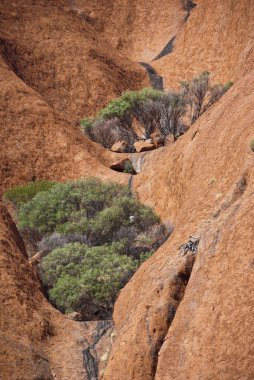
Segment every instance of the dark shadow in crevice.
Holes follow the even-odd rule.
[[[162,50],[153,60],[154,61],[155,61],[171,53],[172,53],[173,49],[174,42],[176,38],[176,36],[174,36],[174,37],[170,39],[170,40],[167,44]]]
[[[143,62],[139,62],[139,64],[145,68],[149,77],[150,83],[153,88],[159,90],[163,91],[164,87],[163,81],[163,77],[159,75],[156,71],[150,64]]]
[[[175,274],[170,290],[169,299],[168,312],[166,316],[167,328],[164,332],[158,339],[155,345],[151,347],[152,369],[153,379],[155,375],[157,367],[158,359],[158,354],[163,344],[165,338],[172,323],[174,319],[178,308],[184,296],[192,271],[196,256],[196,252],[188,251],[184,256],[184,262],[179,272]]]
[[[192,10],[198,5],[191,0],[187,0],[185,4],[184,3],[184,8],[187,12],[187,13],[185,17],[184,22],[188,22],[187,21],[190,15]]]

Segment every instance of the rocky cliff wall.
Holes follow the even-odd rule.
[[[118,336],[104,378],[119,380],[124,367],[126,371],[125,379],[228,379],[251,378],[253,374],[253,328],[251,317],[254,289],[251,279],[253,275],[253,207],[254,155],[249,146],[253,133],[254,114],[252,108],[254,81],[252,72],[235,86],[183,136],[172,146],[146,154],[142,173],[135,177],[133,185],[140,200],[151,205],[176,228],[166,243],[142,266],[123,290],[115,305],[114,315]],[[192,270],[189,261],[194,253],[179,250],[180,245],[189,241],[189,235],[199,239],[198,250]]]
[[[190,16],[187,21],[178,32],[174,44],[173,52],[157,61],[153,64],[158,73],[164,77],[164,81],[166,88],[174,88],[178,86],[180,80],[187,79],[191,79],[202,71],[207,70],[211,72],[216,82],[225,82],[231,80],[236,81],[253,68],[254,56],[254,37],[253,33],[254,21],[254,3],[250,0],[235,1],[231,0],[220,1],[216,0],[199,0],[194,2],[198,5],[192,9]]]

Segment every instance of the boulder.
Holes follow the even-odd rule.
[[[119,172],[123,172],[133,174],[137,174],[132,165],[132,162],[127,158],[125,158],[110,165],[110,168],[114,170]]]
[[[111,151],[120,153],[124,153],[126,149],[127,145],[127,142],[123,140],[122,141],[118,141],[111,147]]]
[[[140,153],[141,152],[148,151],[152,150],[156,148],[155,144],[151,143],[150,140],[146,140],[144,141],[138,141],[134,143],[134,145],[136,152]]]

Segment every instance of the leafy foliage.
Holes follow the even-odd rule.
[[[91,123],[91,120],[84,119],[80,122],[85,126],[84,133],[94,141],[98,142],[106,148],[111,148],[116,141],[125,140],[127,144],[126,152],[134,152],[134,143],[139,139],[150,139],[152,134],[156,131],[160,133],[162,140],[171,134],[175,140],[187,130],[187,126],[183,122],[183,117],[189,107],[190,111],[190,122],[192,124],[228,90],[233,84],[233,82],[229,82],[224,85],[220,84],[210,85],[210,73],[205,71],[190,81],[181,81],[180,92],[165,92],[151,88],[146,88],[140,91],[126,91],[118,98],[113,100],[104,108],[98,113],[95,121]],[[133,121],[135,117],[138,121],[140,125],[136,125],[137,131],[133,126]]]
[[[89,247],[83,244],[76,243],[67,245],[63,248],[59,248],[51,252],[43,261],[41,268],[43,281],[47,286],[51,286],[49,294],[51,300],[61,311],[70,311],[77,308],[86,308],[85,300],[92,300],[98,309],[105,308],[112,310],[113,303],[119,291],[125,284],[136,269],[138,264],[129,257],[121,254],[122,243],[118,242],[111,245],[106,245],[98,247]]]
[[[33,199],[20,207],[19,212],[19,224],[20,228],[31,228],[45,234],[57,231],[63,231],[64,226],[70,224],[74,226],[72,232],[85,232],[87,223],[87,218],[92,218],[95,214],[111,204],[113,200],[116,196],[124,196],[129,194],[129,190],[126,188],[113,183],[103,184],[98,180],[94,179],[89,180],[64,183],[59,183],[47,192],[38,193]],[[79,227],[75,229],[75,225],[79,225]]]
[[[65,311],[76,310],[83,313],[84,317],[93,319],[98,313],[104,317],[109,317],[112,310],[114,300],[121,289],[144,259],[150,255],[162,237],[166,235],[166,230],[152,209],[141,204],[131,197],[130,191],[127,187],[111,183],[103,183],[96,179],[89,179],[57,184],[46,192],[39,193],[25,204],[21,204],[19,208],[19,228],[28,228],[43,235],[43,239],[39,242],[38,247],[44,256],[41,263],[40,268],[42,279],[51,300],[60,310]]]
[[[25,185],[17,186],[9,190],[4,193],[4,198],[9,201],[13,202],[16,206],[20,206],[23,203],[25,203],[31,200],[36,194],[44,191],[48,191],[51,188],[57,183],[45,180],[41,180],[43,181],[30,182]]]

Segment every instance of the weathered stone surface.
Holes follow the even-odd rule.
[[[109,356],[112,344],[115,338],[115,334],[112,321],[110,320],[100,320],[98,321],[90,322],[86,322],[83,324],[85,329],[85,338],[86,336],[83,352],[83,364],[85,369],[86,369],[88,380],[95,380],[99,379],[103,375]]]
[[[216,0],[198,0],[193,2],[198,5],[192,10],[186,23],[182,24],[182,27],[177,34],[172,53],[159,60],[152,63],[157,72],[164,77],[164,82],[166,89],[178,88],[181,80],[189,80],[203,71],[207,70],[211,72],[214,82],[226,82],[232,80],[235,82],[249,71],[254,68],[253,34],[254,22],[254,4],[252,0],[244,0],[235,2],[230,0],[225,0],[221,3]]]
[[[109,0],[106,2],[103,0],[72,0],[70,3],[71,8],[78,12],[82,18],[82,11],[84,16],[90,19],[90,22],[102,37],[108,41],[123,54],[131,59],[135,62],[150,62],[161,52],[182,25],[186,14],[183,8],[181,0],[162,0],[155,3],[151,0],[134,2],[129,0]]]
[[[143,152],[152,150],[156,148],[156,147],[152,142],[151,144],[151,140],[146,140],[144,141],[138,141],[134,143],[134,145],[136,152],[140,153]]]
[[[91,26],[87,20],[81,20],[78,14],[68,9],[68,2],[63,0],[53,0],[49,4],[47,0],[10,2],[7,0],[2,0],[0,5],[1,19],[0,27],[1,37],[1,45],[4,51],[4,55],[10,67],[18,77],[41,96],[51,106],[66,118],[76,121],[85,116],[93,114],[110,100],[129,88],[141,88],[145,80],[145,74],[142,68],[136,63],[132,62],[118,53],[116,49],[104,40],[100,42],[101,38]],[[54,25],[54,33],[52,33],[52,25]]]
[[[41,178],[60,180],[82,177],[100,172],[101,179],[112,175],[109,166],[113,152],[103,152],[100,146],[92,143],[82,135],[76,125],[82,117],[93,114],[110,100],[129,88],[141,88],[145,79],[144,70],[121,55],[105,42],[99,42],[99,37],[88,22],[83,20],[74,12],[69,10],[66,1],[14,1],[3,0],[0,4],[0,79],[0,139],[1,143],[0,156],[0,189]],[[118,178],[116,172],[113,178]]]
[[[254,307],[253,263],[253,245],[254,229],[253,218],[254,156],[249,144],[253,134],[254,111],[252,105],[253,99],[254,77],[252,72],[236,85],[183,136],[174,144],[147,154],[140,174],[134,178],[133,185],[139,199],[155,208],[163,218],[172,222],[175,226],[174,232],[166,243],[140,268],[122,291],[115,305],[113,318],[118,334],[103,380],[118,380],[124,368],[126,372],[125,380],[172,379],[251,379],[253,375],[253,344],[254,328],[251,311]],[[186,256],[179,247],[189,241],[189,235],[200,239],[193,269],[182,300],[170,325],[166,321],[171,312],[173,279],[182,275],[181,263]],[[179,298],[177,289],[173,298]],[[211,185],[211,178],[217,179]]]
[[[132,122],[132,128],[133,130],[139,138],[144,139],[145,137],[145,131],[143,125],[134,117],[133,121]]]
[[[38,279],[33,270],[29,265],[27,256],[23,242],[10,216],[1,203],[0,208],[0,270],[1,276],[0,299],[0,354],[1,358],[0,365],[0,369],[1,379],[11,380],[22,379],[26,380],[40,378],[44,380],[52,380],[53,378],[48,360],[42,343],[52,327],[50,320],[50,307],[42,295]]]

